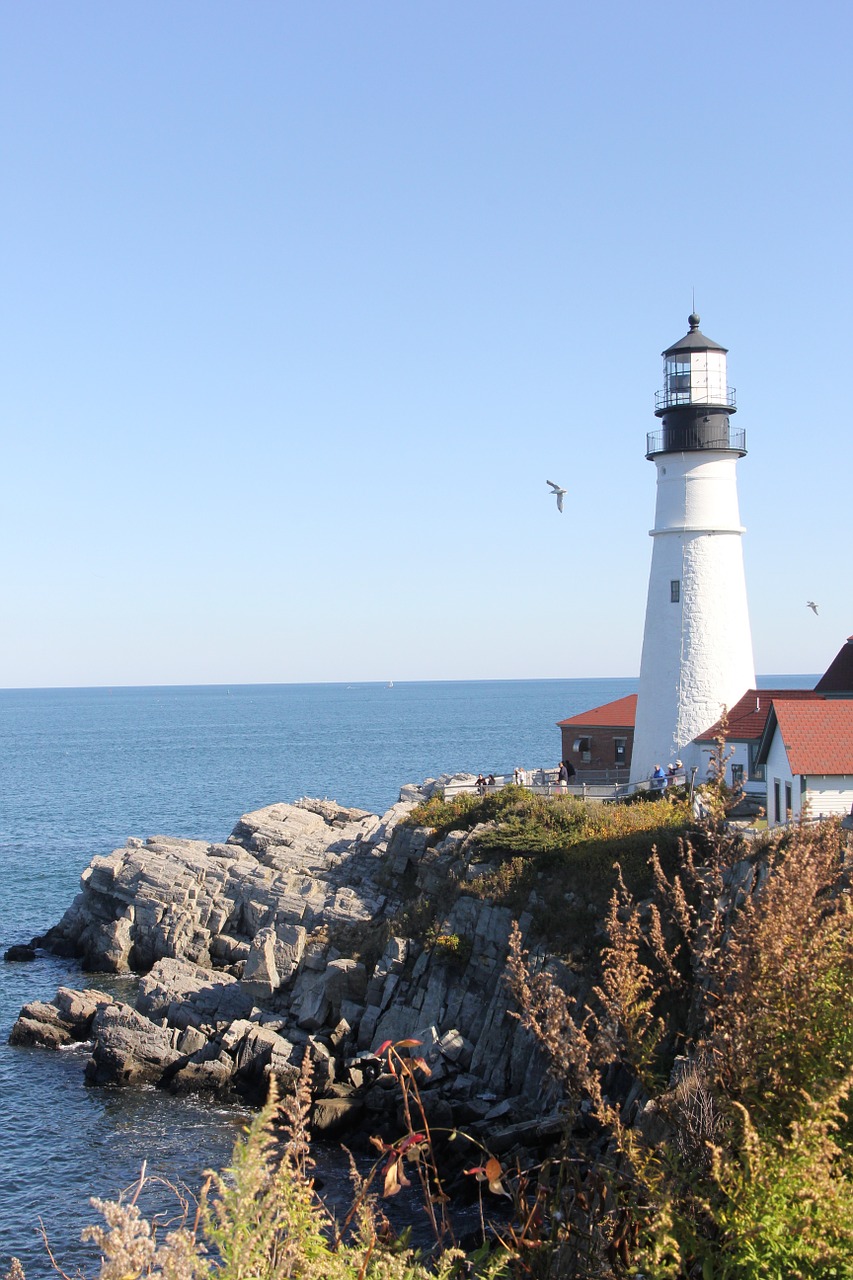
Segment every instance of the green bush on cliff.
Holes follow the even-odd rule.
[[[670,866],[677,854],[678,843],[694,820],[687,801],[668,797],[629,805],[588,802],[568,795],[545,797],[512,784],[479,797],[465,792],[447,801],[437,794],[415,808],[406,820],[409,825],[432,829],[436,843],[451,830],[469,831],[477,826],[476,857],[490,865],[486,873],[455,887],[453,897],[462,892],[507,907],[517,914],[526,910],[531,893],[541,888],[532,901],[534,926],[552,951],[587,950],[615,883],[614,863],[619,862],[626,884],[641,897],[652,889],[649,855],[654,846],[664,866]],[[436,921],[436,914],[428,903],[419,904],[421,932]],[[450,907],[446,894],[440,905],[444,912]],[[406,916],[407,925],[419,923]]]
[[[413,809],[405,820],[407,825],[432,828],[436,842],[452,830],[467,831],[480,824],[489,828],[478,835],[478,846],[485,851],[511,855],[519,853],[528,856],[568,849],[585,841],[621,841],[636,836],[648,846],[648,835],[664,831],[680,831],[692,818],[687,802],[662,799],[629,805],[588,802],[568,795],[545,797],[514,785],[509,785],[480,797],[465,792],[447,801],[436,794]]]

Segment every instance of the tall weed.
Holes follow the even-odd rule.
[[[565,1225],[549,1256],[539,1257],[537,1276],[638,1273],[653,1278],[852,1277],[853,1273],[853,1145],[849,1115],[853,1070],[853,922],[846,856],[837,823],[798,827],[765,847],[761,859],[752,859],[739,836],[712,810],[699,855],[684,842],[678,867],[668,875],[654,856],[655,902],[639,904],[620,878],[611,900],[600,982],[585,1008],[575,1008],[545,973],[531,970],[514,935],[511,982],[520,1017],[545,1050],[571,1101],[566,1168],[552,1186],[554,1214]]]

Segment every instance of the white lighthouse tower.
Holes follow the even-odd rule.
[[[699,315],[691,314],[688,334],[664,352],[664,389],[655,396],[660,428],[648,434],[646,455],[657,467],[657,493],[652,553],[631,768],[632,782],[648,779],[657,763],[665,767],[676,758],[695,763],[689,744],[756,683],[746,593],[736,478],[736,463],[746,453],[745,431],[730,424],[736,410],[733,390],[727,387],[726,349],[699,332]]]

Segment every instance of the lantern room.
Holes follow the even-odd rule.
[[[664,351],[664,388],[656,394],[655,413],[662,421],[662,429],[647,435],[647,456],[651,458],[660,453],[713,449],[745,453],[745,432],[731,427],[729,416],[736,412],[735,391],[727,386],[727,349],[702,334],[699,329],[700,317],[694,313],[689,316],[689,330],[685,337]]]

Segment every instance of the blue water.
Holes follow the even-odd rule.
[[[77,890],[80,873],[93,857],[123,845],[127,837],[162,834],[224,840],[242,813],[276,801],[321,795],[380,813],[396,801],[401,784],[459,770],[502,773],[556,763],[561,749],[556,721],[636,690],[633,680],[552,680],[359,684],[0,691],[0,950],[40,933],[57,921]],[[109,1197],[133,1183],[144,1161],[149,1175],[198,1189],[204,1168],[224,1164],[245,1116],[236,1109],[171,1099],[153,1091],[84,1087],[84,1050],[57,1053],[10,1048],[5,1040],[23,1002],[53,996],[58,985],[104,985],[104,979],[81,974],[71,962],[41,956],[33,965],[0,964],[0,1084],[3,1101],[4,1141],[0,1146],[0,1275],[12,1253],[22,1259],[29,1280],[53,1274],[38,1233],[40,1217],[58,1261],[68,1274],[81,1265],[93,1271],[93,1249],[79,1243],[80,1228],[94,1220],[88,1196]],[[816,677],[767,677],[762,687],[812,686]],[[155,1181],[147,1204],[153,1208],[173,1206],[168,1192]]]

